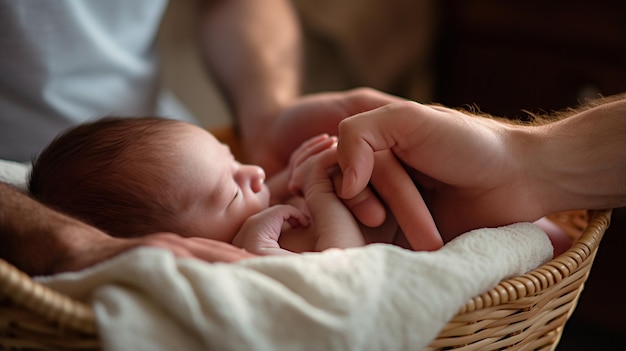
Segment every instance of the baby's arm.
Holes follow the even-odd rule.
[[[270,191],[270,205],[282,204],[288,201],[293,195],[288,191],[287,186],[289,179],[290,175],[290,171],[288,166],[269,178],[264,182]]]
[[[314,250],[321,251],[330,248],[345,248],[365,245],[365,240],[359,228],[358,223],[350,211],[336,195],[328,170],[337,165],[336,152],[336,138],[325,135],[320,135],[305,142],[292,155],[290,162],[291,176],[288,189],[293,193],[302,195],[305,199],[310,213],[317,238]]]
[[[283,227],[286,223],[292,227],[305,226],[309,226],[309,218],[305,215],[297,208],[289,205],[275,205],[248,218],[233,239],[232,244],[255,254],[262,255],[282,255],[295,254],[292,252],[281,248],[278,241]]]

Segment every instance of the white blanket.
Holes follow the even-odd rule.
[[[27,181],[28,175],[30,171],[30,164],[24,163],[20,163],[12,161],[0,159],[0,181],[8,183],[13,185],[21,189],[26,190],[27,185]]]
[[[506,277],[525,273],[552,258],[552,247],[546,235],[534,224],[520,223],[497,229],[483,229],[464,234],[435,252],[413,252],[382,244],[347,250],[333,250],[296,256],[276,256],[256,258],[233,264],[209,264],[190,259],[176,259],[167,251],[146,248],[133,251],[85,271],[60,275],[39,280],[58,290],[91,303],[95,309],[102,345],[107,350],[419,350],[427,346],[454,315],[470,298],[487,290]]]

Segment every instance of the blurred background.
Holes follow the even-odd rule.
[[[605,0],[587,1],[578,0],[522,1],[471,0],[292,0],[302,20],[306,49],[304,92],[340,90],[361,86],[368,86],[420,102],[436,102],[451,107],[476,107],[486,113],[513,118],[525,118],[527,112],[540,113],[571,107],[592,98],[626,92],[626,2]],[[557,350],[623,350],[626,344],[626,260],[621,256],[626,246],[626,208],[614,211],[612,225],[605,235],[589,279],[565,331]],[[194,21],[193,0],[171,1],[160,35],[164,61],[163,80],[194,114],[205,120],[209,127],[228,126],[231,120],[223,101],[209,99],[217,89],[206,76],[195,48],[195,34],[189,22]]]

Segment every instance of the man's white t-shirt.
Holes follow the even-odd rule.
[[[61,131],[77,123],[109,115],[135,116],[157,114],[193,121],[185,110],[163,101],[163,97],[172,97],[162,91],[159,84],[159,70],[156,43],[156,35],[167,4],[167,0],[46,1],[28,0],[0,0],[0,160],[29,161]]]

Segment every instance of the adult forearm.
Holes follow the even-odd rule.
[[[35,275],[52,273],[72,269],[64,266],[71,253],[71,247],[80,245],[91,238],[95,239],[104,238],[105,234],[80,222],[49,209],[35,201],[26,194],[0,181],[0,243],[0,257],[12,263],[27,273]],[[92,240],[91,244],[95,245],[98,241]]]
[[[626,99],[624,95],[604,100],[600,100],[590,107],[584,107],[576,111],[568,112],[569,116],[552,123],[516,131],[521,141],[523,157],[528,164],[527,168],[533,171],[533,176],[539,179],[538,183],[544,185],[537,188],[538,192],[537,197],[546,204],[546,213],[575,209],[592,209],[621,207],[626,206]]]
[[[267,126],[269,121],[299,94],[301,70],[301,35],[296,15],[288,0],[241,0],[221,1],[217,0],[204,6],[201,22],[201,39],[205,58],[210,69],[224,90],[231,104],[243,136],[246,140],[255,135],[261,126]]]

